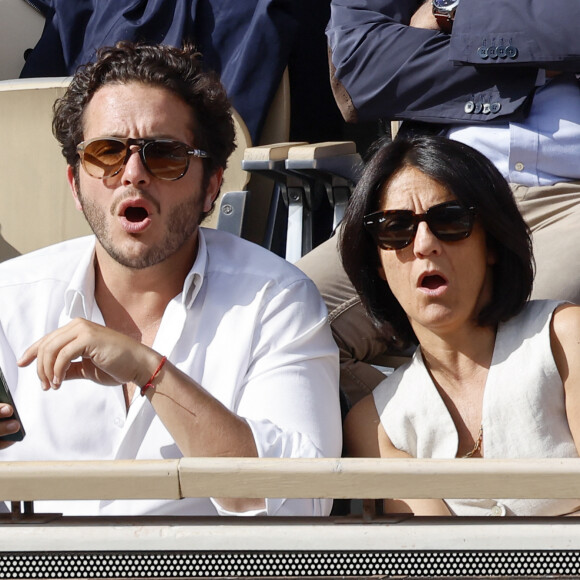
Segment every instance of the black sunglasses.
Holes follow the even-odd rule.
[[[475,216],[475,207],[466,208],[455,201],[449,201],[431,207],[424,214],[416,214],[410,210],[389,210],[374,212],[363,217],[364,226],[378,246],[386,250],[398,250],[406,247],[412,242],[417,232],[418,224],[422,221],[426,222],[430,230],[439,240],[447,242],[458,241],[469,237],[473,228]]]
[[[109,137],[98,137],[80,143],[77,148],[83,168],[91,176],[100,179],[111,177],[119,173],[126,164],[132,153],[138,152],[144,166],[151,175],[164,180],[177,180],[184,176],[188,169],[190,157],[209,158],[208,153],[202,150],[192,148],[182,142],[166,139],[140,139]]]

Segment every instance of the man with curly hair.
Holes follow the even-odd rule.
[[[264,249],[232,235],[199,227],[203,218],[214,206],[228,158],[235,146],[230,104],[219,79],[203,70],[194,49],[124,43],[100,49],[96,61],[78,69],[64,97],[56,103],[53,128],[68,164],[67,175],[76,205],[91,226],[94,236],[71,240],[0,264],[0,361],[27,433],[21,442],[0,441],[0,458],[7,460],[163,459],[187,456],[278,457],[319,457],[340,455],[341,441],[337,352],[326,321],[326,309],[313,283],[289,263]],[[139,500],[48,502],[39,509],[70,514],[222,514],[323,515],[330,513],[330,500],[188,498],[182,501]],[[0,404],[0,438],[19,431],[11,406]]]

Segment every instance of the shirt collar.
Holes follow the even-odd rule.
[[[203,232],[203,228],[198,227],[198,249],[196,259],[184,282],[181,298],[183,306],[187,309],[191,309],[194,302],[199,292],[205,277],[208,263],[208,252],[206,240]]]
[[[94,263],[95,251],[95,238],[87,248],[74,271],[69,284],[65,292],[65,311],[70,318],[80,317],[90,319],[94,303],[95,275]]]
[[[94,304],[95,274],[94,262],[95,256],[95,241],[93,241],[82,256],[75,270],[65,293],[65,311],[70,318],[81,317],[90,320]],[[208,259],[207,245],[202,228],[198,228],[198,250],[196,259],[184,282],[181,298],[181,302],[186,309],[191,308],[204,280]]]

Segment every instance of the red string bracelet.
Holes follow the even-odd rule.
[[[153,384],[154,379],[157,377],[164,365],[167,360],[167,356],[163,356],[157,368],[148,381],[141,389],[140,392],[141,396],[144,396],[146,391],[150,388],[156,388]]]

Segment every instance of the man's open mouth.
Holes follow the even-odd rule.
[[[144,221],[148,217],[148,213],[146,209],[142,207],[132,206],[125,209],[124,216],[129,222],[138,223]]]

